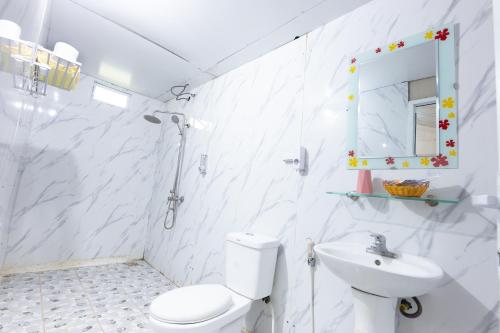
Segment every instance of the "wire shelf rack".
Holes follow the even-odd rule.
[[[14,86],[36,96],[44,96],[47,92],[47,84],[65,90],[73,90],[79,82],[80,78],[81,63],[68,60],[57,55],[53,52],[28,41],[19,40],[0,37],[0,71],[12,73]]]

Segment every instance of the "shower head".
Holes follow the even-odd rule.
[[[186,124],[185,118],[184,114],[181,113],[173,114],[173,112],[163,111],[156,111],[152,113],[154,114],[149,115],[149,114],[143,116],[145,120],[151,123],[156,124],[161,124],[162,122],[156,115],[155,117],[155,113],[161,113],[172,114],[171,119],[172,122],[176,124],[179,130],[179,133],[181,136],[184,135],[184,129],[190,125]],[[181,123],[179,116],[177,115],[182,115],[183,119]]]
[[[145,120],[154,124],[161,124],[161,120],[155,116],[153,115],[144,115],[144,118]]]

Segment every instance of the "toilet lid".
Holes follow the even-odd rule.
[[[162,294],[153,301],[150,306],[150,313],[155,319],[169,323],[182,324],[195,323],[208,320],[218,316],[226,312],[233,304],[232,298],[228,289],[221,285],[211,285],[198,285],[180,288]]]

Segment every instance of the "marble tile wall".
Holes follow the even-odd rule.
[[[162,229],[162,216],[165,210],[165,197],[172,185],[178,142],[175,127],[168,123],[163,126],[161,147],[145,252],[145,259],[181,285],[205,282],[223,283],[224,235],[230,231],[252,231],[277,236],[281,241],[273,297],[278,316],[278,332],[309,332],[311,326],[309,269],[305,263],[305,239],[310,236],[316,243],[342,240],[368,244],[371,232],[385,233],[390,248],[431,258],[443,267],[447,276],[436,291],[421,298],[425,313],[418,319],[399,318],[399,332],[439,332],[490,333],[499,331],[496,313],[498,293],[496,241],[496,211],[471,206],[470,196],[476,194],[495,194],[497,168],[496,123],[491,0],[418,0],[407,2],[392,0],[374,0],[368,4],[264,56],[196,89],[197,97],[190,103],[168,102],[167,109],[187,113],[193,126],[188,132],[186,154],[180,192],[185,196],[175,229],[169,232]],[[459,23],[459,76],[460,168],[456,170],[374,171],[376,182],[383,178],[431,178],[434,193],[463,199],[459,205],[432,207],[416,203],[385,202],[377,199],[357,201],[326,195],[327,190],[353,190],[357,172],[345,170],[345,151],[348,60],[351,56],[444,23]],[[316,332],[352,333],[353,328],[353,312],[349,286],[333,276],[320,262],[315,272]],[[307,176],[300,176],[290,167],[283,164],[282,159],[296,156],[299,144],[308,148],[310,170]],[[248,316],[248,326],[258,333],[270,331],[269,313],[257,305]],[[203,177],[198,172],[199,156],[208,153],[208,174]]]
[[[167,108],[172,111],[181,111],[187,114],[192,125],[187,134],[187,143],[180,192],[186,199],[180,207],[177,224],[173,232],[163,231],[163,214],[165,210],[165,196],[172,185],[178,146],[177,128],[167,121],[164,125],[162,152],[163,159],[157,167],[158,180],[155,197],[156,202],[150,221],[145,258],[169,277],[181,285],[202,282],[219,282],[223,281],[224,239],[226,232],[250,229],[279,236],[283,246],[280,256],[279,278],[285,280],[275,288],[275,293],[285,300],[287,296],[286,277],[288,258],[283,250],[293,244],[293,229],[296,225],[297,188],[296,171],[283,163],[283,159],[296,155],[300,137],[300,114],[303,96],[302,92],[305,40],[299,40],[209,83],[196,91],[197,95],[193,101],[184,105],[178,102],[171,102]],[[208,154],[208,174],[204,177],[198,171],[200,154]],[[279,312],[283,315],[285,302],[279,302]]]
[[[498,308],[495,242],[495,226],[496,211],[473,207],[469,201],[472,194],[495,194],[496,155],[497,151],[496,143],[483,144],[484,136],[495,138],[496,130],[494,125],[496,121],[491,9],[491,1],[415,1],[403,5],[396,1],[375,1],[357,11],[310,34],[306,82],[306,103],[303,126],[303,140],[316,160],[311,165],[310,176],[302,179],[300,187],[297,238],[305,234],[320,242],[340,239],[368,244],[370,232],[383,232],[395,249],[431,258],[441,265],[448,277],[435,292],[422,298],[425,314],[416,320],[400,319],[399,328],[400,332],[497,332],[498,328],[493,309]],[[348,90],[344,87],[347,57],[360,51],[387,44],[391,41],[445,22],[459,23],[458,77],[459,81],[460,165],[458,170],[383,171],[373,173],[376,178],[430,178],[436,193],[460,197],[464,202],[455,206],[443,206],[432,209],[426,206],[371,200],[355,203],[339,198],[330,198],[321,194],[329,188],[353,188],[356,174],[345,170],[342,163],[344,151],[341,146],[326,144],[346,135],[345,114],[339,107]],[[316,284],[318,293],[317,304],[325,304],[318,316],[326,319],[318,324],[320,330],[347,332],[352,322],[352,308],[347,296],[348,289],[338,287],[340,281],[333,279],[323,267],[318,267]],[[305,284],[309,276],[303,271],[297,285]],[[308,225],[301,223],[305,218],[322,222]],[[369,18],[363,28],[359,28],[363,17]],[[334,117],[328,125],[325,111]],[[328,73],[327,68],[334,68],[339,71]],[[296,261],[303,255],[298,251]],[[332,297],[339,301],[332,304]],[[301,298],[307,295],[304,289]]]
[[[23,145],[29,134],[32,116],[30,109],[33,105],[31,99],[18,93],[12,86],[12,78],[4,73],[0,73],[0,269],[6,253],[7,232],[16,185],[19,178],[18,173]],[[21,38],[32,41],[37,40],[41,21],[41,15],[46,1],[32,2],[28,0],[5,0],[0,3],[0,19],[9,19],[20,25],[22,29]]]
[[[28,137],[32,119],[32,110],[33,106],[30,98],[23,95],[12,87],[12,77],[4,73],[0,73],[0,269],[5,258],[6,253],[9,224],[11,214],[16,190],[19,178],[19,168],[21,164],[24,145]]]
[[[142,258],[149,209],[154,181],[153,177],[160,127],[151,127],[143,120],[142,115],[164,107],[163,103],[132,93],[128,109],[122,109],[92,100],[91,95],[94,79],[85,75],[74,92],[51,88],[46,98],[30,99],[26,107],[32,119],[29,137],[22,149],[22,162],[19,166],[19,184],[14,194],[15,203],[11,214],[4,269],[64,261],[112,257]]]

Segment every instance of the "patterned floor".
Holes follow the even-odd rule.
[[[0,278],[0,333],[56,333],[103,332],[108,333],[117,332],[152,333],[147,327],[148,306],[152,299],[162,293],[175,288],[173,284],[157,271],[142,260],[128,264],[116,264],[34,273],[14,274]]]

